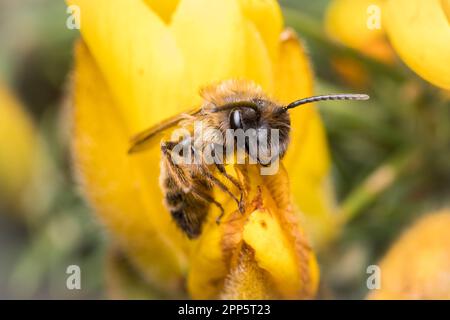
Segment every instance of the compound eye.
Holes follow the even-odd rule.
[[[238,129],[243,129],[243,125],[242,121],[241,112],[238,110],[232,110],[230,114],[230,125],[231,129],[235,130]]]

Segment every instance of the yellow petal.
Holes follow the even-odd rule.
[[[39,143],[36,130],[29,116],[25,111],[19,102],[8,89],[5,84],[0,81],[0,199],[12,206],[17,208],[21,207],[22,193],[31,182],[34,163],[38,155],[39,147]]]
[[[295,33],[292,29],[285,29],[279,38],[280,45],[279,46],[279,59],[276,63],[275,68],[276,83],[275,94],[282,102],[287,103],[303,97],[311,96],[313,93],[313,83],[314,77],[313,73],[306,50]],[[292,117],[297,117],[294,113]]]
[[[225,79],[231,78],[243,70],[245,64],[243,60],[244,53],[236,49],[242,45],[243,39],[241,32],[244,26],[244,21],[236,0],[219,0],[215,1],[201,0],[182,0],[174,14],[171,29],[175,36],[178,45],[186,62],[186,76],[185,80],[190,92],[196,93],[202,86]],[[200,97],[196,96],[197,102]]]
[[[187,281],[188,291],[191,297],[195,299],[213,299],[217,298],[221,291],[228,271],[227,266],[224,260],[221,243],[226,229],[229,229],[227,223],[222,223],[218,227],[214,222],[210,221],[203,228],[202,234],[193,250],[193,254],[189,263],[189,271]],[[218,217],[218,212],[213,209],[209,213],[209,217]]]
[[[274,216],[270,214],[267,210],[255,210],[250,216],[244,228],[243,239],[249,246],[255,250],[256,254],[256,260],[261,268],[268,270],[275,275],[277,282],[287,284],[286,292],[292,291],[289,287],[298,288],[299,284],[298,274],[296,268],[295,256],[290,248],[290,244],[284,235],[279,223]]]
[[[298,296],[298,292],[304,285],[302,277],[308,274],[309,270],[305,269],[303,273],[299,272],[297,262],[297,258],[293,249],[292,244],[286,236],[285,232],[279,222],[274,215],[267,210],[257,210],[250,215],[249,219],[244,228],[243,235],[243,240],[255,251],[255,260],[258,266],[269,273],[277,287],[284,297],[294,298]],[[308,265],[307,260],[304,264]]]
[[[167,23],[169,23],[174,12],[180,0],[144,0],[156,13],[158,13],[161,18],[162,19]]]
[[[399,55],[410,68],[426,80],[439,87],[446,89],[450,89],[450,65],[449,61],[450,53],[450,26],[443,9],[441,0],[395,0],[393,1],[387,1],[383,21],[392,44]]]
[[[132,134],[144,129],[174,114],[192,106],[183,104],[180,100],[185,87],[181,82],[184,65],[183,58],[177,47],[174,37],[168,28],[156,13],[151,10],[142,0],[68,0],[69,4],[79,5],[81,12],[81,33],[99,68],[117,101],[117,105],[126,124]]]
[[[215,299],[219,297],[223,289],[224,282],[229,272],[229,259],[233,251],[242,238],[241,234],[243,221],[241,213],[236,212],[236,204],[226,195],[222,191],[215,190],[214,197],[224,208],[227,215],[222,219],[222,223],[218,226],[215,221],[220,213],[216,207],[212,206],[208,215],[208,221],[205,222],[201,236],[194,246],[189,263],[189,270],[187,282],[188,290],[191,297],[195,299]],[[231,187],[227,182],[221,179],[224,184]]]
[[[450,210],[446,209],[435,213],[429,214],[422,218],[406,231],[392,247],[380,263],[381,283],[381,289],[372,291],[369,295],[369,299],[450,299],[450,235],[448,231],[450,227]]]
[[[271,58],[275,60],[278,56],[279,36],[282,30],[283,24],[283,20],[281,11],[278,2],[274,0],[239,0],[243,11],[246,18],[252,22],[258,31],[265,44]]]
[[[243,50],[245,53],[244,58],[246,63],[246,67],[242,78],[250,79],[254,82],[257,83],[267,92],[273,91],[274,81],[272,64],[270,58],[267,48],[264,44],[264,40],[258,32],[253,24],[246,22],[245,27],[243,32],[246,38],[245,43],[245,47]]]
[[[306,217],[307,229],[312,237],[314,245],[318,245],[326,240],[333,233],[332,215],[333,207],[332,203],[333,193],[328,183],[328,179],[330,164],[330,156],[322,122],[314,106],[308,105],[291,112],[292,131],[291,136],[291,144],[284,160],[285,165],[289,173],[291,184],[291,188],[295,202],[304,213]],[[313,94],[313,73],[305,50],[292,30],[287,30],[282,34],[279,61],[276,67],[276,95],[282,102],[287,103]]]
[[[217,0],[213,2],[206,0],[182,0],[179,5],[173,17],[171,28],[185,60],[185,75],[183,85],[189,93],[186,103],[190,104],[199,103],[197,92],[203,87],[221,80],[236,78],[253,80],[263,86],[266,90],[270,90],[272,74],[270,68],[270,61],[267,57],[267,48],[263,45],[264,41],[244,16],[237,0]]]
[[[381,19],[382,17],[384,0],[332,0],[328,6],[325,17],[325,28],[328,35],[332,38],[350,47],[363,52],[367,55],[385,62],[393,62],[394,57],[393,52],[385,38]]]
[[[383,35],[383,30],[378,28],[368,28],[367,24],[369,16],[367,12],[370,5],[374,5],[381,8],[382,6],[383,0],[332,0],[328,5],[325,18],[325,25],[327,33],[332,37],[351,47],[357,48],[361,48],[375,38],[377,38]]]
[[[73,112],[73,143],[72,148],[75,172],[81,184],[83,192],[101,219],[114,234],[120,246],[129,253],[132,260],[149,281],[165,290],[179,290],[184,263],[181,246],[183,237],[175,227],[161,202],[149,200],[150,196],[155,194],[161,199],[161,193],[158,187],[156,173],[150,177],[141,168],[141,161],[148,163],[155,163],[154,158],[158,159],[158,152],[144,154],[138,159],[132,159],[127,154],[129,134],[117,108],[112,93],[95,62],[85,45],[81,43],[77,46],[76,55],[75,82],[75,106]]]
[[[297,276],[300,280],[294,285],[287,285],[284,281],[280,281],[284,276],[274,259],[270,259],[271,255],[264,250],[260,243],[261,239],[254,238],[256,246],[260,245],[261,251],[255,251],[256,260],[267,267],[265,268],[272,277],[282,297],[287,298],[313,298],[317,291],[319,280],[319,270],[315,256],[309,244],[309,233],[306,237],[304,230],[308,230],[307,227],[300,224],[301,221],[293,208],[290,189],[290,177],[288,172],[285,167],[281,165],[278,173],[274,175],[262,176],[262,180],[263,188],[261,188],[262,206],[256,208],[263,212],[265,207],[268,213],[267,220],[271,219],[278,224],[284,235],[286,242],[285,250],[289,250],[295,259],[295,265],[289,266],[291,260],[285,259],[285,269],[295,267],[297,271]],[[277,240],[281,245],[283,241],[281,233]],[[264,229],[264,223],[260,223],[258,227]],[[258,260],[258,253],[262,259]],[[260,230],[261,233],[267,230]]]

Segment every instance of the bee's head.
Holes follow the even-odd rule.
[[[256,98],[249,100],[232,102],[217,108],[217,111],[226,111],[226,123],[224,126],[228,132],[234,134],[226,139],[228,143],[232,142],[237,149],[245,151],[245,153],[262,165],[269,165],[271,161],[283,157],[286,151],[289,142],[290,122],[290,117],[288,113],[284,111],[282,107],[267,99]],[[225,133],[226,138],[228,133]]]
[[[274,160],[283,158],[287,150],[289,144],[290,124],[290,117],[288,111],[304,104],[325,100],[368,100],[369,96],[362,94],[337,94],[331,95],[315,96],[295,101],[285,106],[280,105],[267,99],[262,99],[258,98],[249,100],[231,102],[216,108],[213,112],[223,111],[228,113],[228,120],[226,125],[227,129],[232,129],[233,137],[232,141],[239,149],[243,150],[260,164],[265,166],[270,164]],[[227,139],[227,143],[232,142]]]

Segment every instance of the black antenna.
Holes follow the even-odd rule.
[[[320,101],[333,100],[367,100],[371,97],[365,94],[332,94],[330,95],[322,95],[310,97],[298,100],[291,103],[283,108],[283,110],[287,111],[287,110],[306,104]]]

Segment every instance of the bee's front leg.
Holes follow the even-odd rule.
[[[191,194],[195,197],[196,197],[204,201],[209,203],[213,203],[220,211],[220,214],[216,221],[217,224],[220,224],[220,222],[225,213],[224,209],[220,203],[213,198],[213,197],[197,188],[193,187],[191,190]]]
[[[244,191],[244,190],[242,186],[238,180],[227,173],[225,168],[224,165],[220,164],[215,164],[216,167],[222,175],[230,181],[239,191],[240,196],[239,199],[238,203],[239,211],[243,214],[245,210]]]
[[[186,193],[190,190],[192,183],[189,178],[184,171],[182,167],[174,163],[171,152],[174,147],[176,146],[176,142],[169,141],[161,142],[161,150],[163,159],[166,163],[166,168],[168,168],[171,173],[170,175],[174,178],[174,180],[179,187]]]
[[[203,174],[204,174],[205,178],[209,180],[212,185],[216,185],[220,189],[225,192],[232,197],[232,198],[238,205],[239,207],[240,203],[240,199],[239,201],[236,196],[229,190],[225,184],[224,184],[212,174],[209,170],[205,170]],[[220,218],[219,221],[217,222],[220,222]]]
[[[245,209],[244,194],[244,190],[240,182],[235,178],[227,173],[224,164],[223,164],[221,159],[220,159],[215,155],[217,155],[216,148],[218,147],[216,143],[211,145],[212,154],[214,161],[215,166],[222,175],[229,181],[239,190],[240,196],[238,203],[239,211],[244,214]]]

